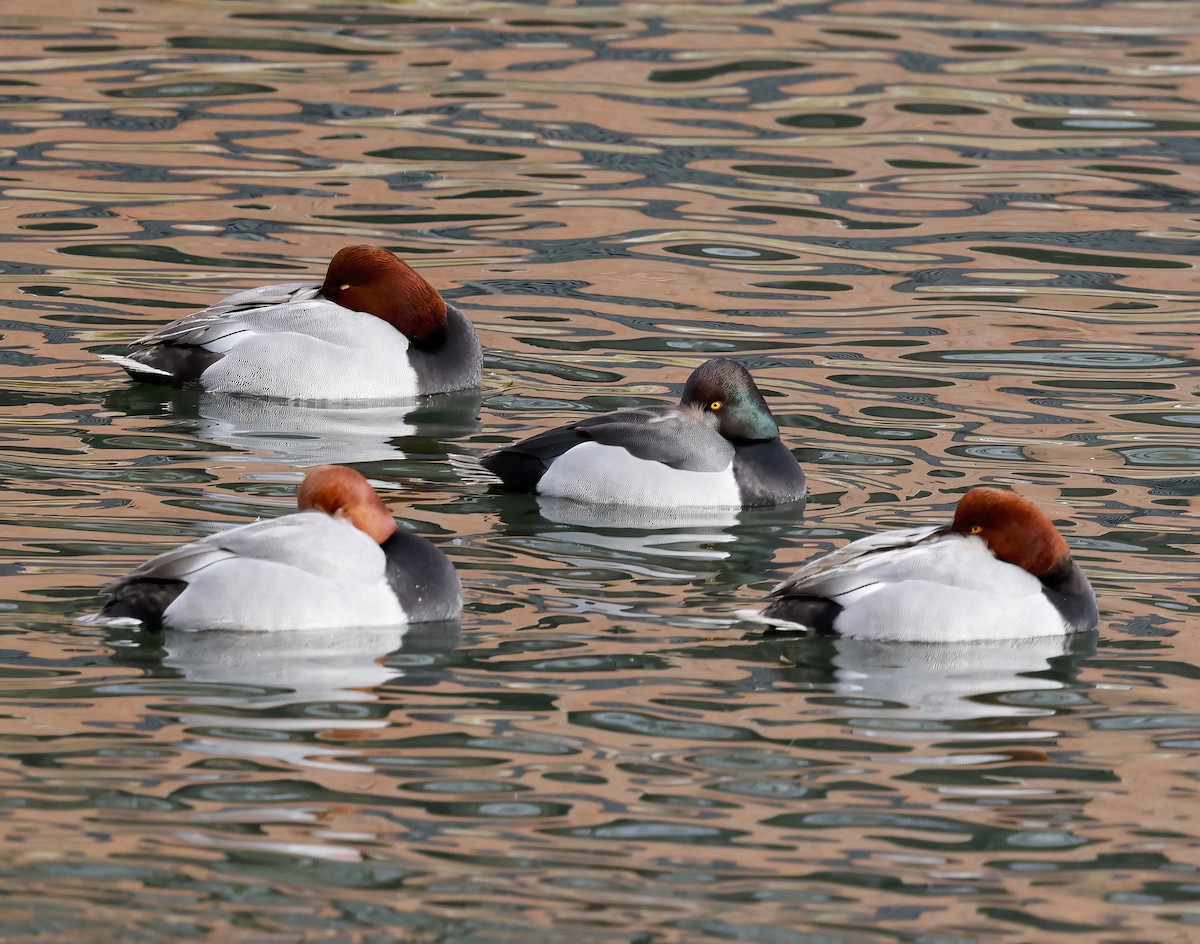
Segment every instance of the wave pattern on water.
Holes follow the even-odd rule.
[[[126,940],[774,942],[1186,938],[1196,925],[1197,591],[1196,219],[1200,6],[1185,4],[822,3],[282,6],[253,0],[65,6],[9,0],[0,29],[7,69],[0,86],[0,241],[3,538],[0,544],[0,863],[5,941],[80,940],[104,927]],[[300,465],[353,460],[399,513],[454,558],[468,590],[463,624],[263,646],[79,627],[105,581],[178,542],[292,508]],[[132,385],[95,356],[233,291],[269,281],[318,280],[333,250],[350,242],[380,243],[410,261],[475,319],[489,352],[483,394],[356,413],[287,410]],[[1101,594],[1099,634],[1023,645],[885,646],[850,641],[761,639],[733,617],[800,561],[877,529],[943,521],[961,490],[981,482],[1015,487],[1049,509]],[[664,523],[597,516],[484,490],[469,460],[497,443],[589,413],[673,400],[698,362],[721,353],[750,367],[812,483],[808,506]]]

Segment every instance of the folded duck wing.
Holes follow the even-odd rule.
[[[319,286],[302,283],[259,287],[238,293],[211,307],[192,316],[167,324],[133,343],[154,346],[165,345],[202,348],[219,354],[233,346],[229,339],[247,332],[260,333],[303,329],[329,320],[319,318],[321,310],[328,310],[328,304],[319,300]]]
[[[910,583],[983,592],[1002,597],[1020,598],[1041,593],[1041,582],[1033,575],[998,560],[981,540],[951,532],[944,525],[886,532],[861,539],[804,565],[771,592],[776,597],[809,596],[834,598],[879,585],[894,587]]]
[[[693,409],[667,408],[619,411],[576,424],[578,433],[588,440],[609,446],[619,447],[637,458],[685,471],[704,472],[719,472],[728,468],[734,457],[734,448],[713,426],[706,422]]]
[[[384,575],[384,555],[377,545],[346,521],[317,511],[258,522],[205,538],[166,552],[142,564],[113,586],[141,579],[189,581],[212,566],[228,560],[264,561],[323,577],[358,579],[365,574],[370,579],[378,579]]]
[[[888,531],[859,539],[803,565],[771,591],[771,596],[828,596],[872,581],[877,578],[880,566],[890,567],[897,550],[919,547],[945,531],[940,525],[920,528]]]

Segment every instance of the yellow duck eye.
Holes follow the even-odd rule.
[[[977,525],[972,525],[969,529],[969,533],[972,535],[976,535],[981,533],[983,529],[981,525],[975,524]]]
[[[723,403],[719,400],[714,400],[709,405],[709,409],[713,411],[717,411],[722,407]]]

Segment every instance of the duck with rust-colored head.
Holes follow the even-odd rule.
[[[296,514],[236,527],[154,557],[109,587],[110,596],[97,618],[137,620],[149,629],[210,630],[274,630],[385,626],[458,618],[461,613],[461,584],[452,563],[432,543],[399,527],[369,483],[358,472],[342,466],[322,466],[309,471],[299,489]]]
[[[532,437],[484,456],[481,464],[500,479],[503,488],[596,505],[623,505],[653,508],[738,508],[794,502],[806,497],[804,472],[780,439],[778,426],[748,370],[733,360],[715,357],[701,365],[688,377],[679,405],[624,410],[585,419]]]
[[[472,324],[458,308],[445,302],[438,292],[418,273],[386,249],[360,245],[342,248],[331,260],[323,284],[295,283],[243,290],[196,314],[172,323],[132,343],[128,355],[104,355],[139,381],[239,395],[310,401],[391,400],[478,387],[481,376],[482,350]]]
[[[981,639],[1018,639],[1094,630],[1098,624],[1097,602],[1089,581],[1072,558],[1068,546],[1049,518],[1033,503],[1012,492],[982,487],[970,490],[959,501],[952,521],[947,525],[892,531],[860,539],[805,565],[771,592],[774,599],[762,613],[747,616],[786,630],[871,639],[960,642]]]

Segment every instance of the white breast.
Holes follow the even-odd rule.
[[[731,464],[720,472],[698,472],[674,469],[663,464],[635,457],[621,447],[586,442],[572,448],[554,461],[539,483],[538,494],[596,504],[617,504],[661,508],[741,507],[741,499]]]

